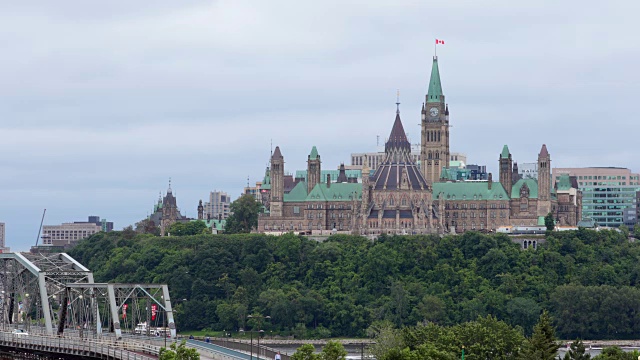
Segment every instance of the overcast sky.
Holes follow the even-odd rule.
[[[376,136],[387,138],[395,116],[396,88],[401,90],[401,118],[412,142],[419,142],[420,107],[427,90],[435,38],[446,40],[438,49],[442,85],[451,112],[451,151],[467,153],[469,163],[485,164],[496,173],[498,155],[507,143],[516,162],[534,162],[542,144],[547,143],[554,167],[617,166],[640,170],[637,152],[640,47],[638,42],[640,3],[631,1],[378,1],[223,0],[79,1],[13,1],[0,4],[0,222],[6,222],[7,246],[22,251],[35,244],[43,208],[47,208],[46,225],[85,220],[89,214],[108,218],[119,229],[145,218],[161,192],[166,192],[169,177],[182,213],[195,218],[198,199],[206,200],[210,190],[224,190],[236,199],[248,181],[261,180],[269,158],[270,142],[281,147],[288,172],[306,168],[307,153],[316,144],[326,170],[350,161],[350,152],[376,151]]]

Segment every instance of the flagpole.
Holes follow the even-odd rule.
[[[438,57],[437,56],[437,41],[436,39],[434,46],[434,56]]]

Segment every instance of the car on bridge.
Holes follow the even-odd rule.
[[[12,330],[12,334],[20,336],[28,336],[28,332],[23,329],[17,329],[17,328]]]

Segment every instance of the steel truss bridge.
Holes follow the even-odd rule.
[[[2,330],[10,332],[14,329],[21,329],[32,334],[61,337],[71,334],[78,338],[101,340],[108,338],[120,340],[127,335],[165,336],[175,340],[176,330],[171,303],[167,285],[155,284],[127,284],[95,283],[92,272],[66,253],[46,254],[18,253],[0,253],[0,318]]]

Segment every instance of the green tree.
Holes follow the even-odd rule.
[[[564,360],[588,360],[592,357],[590,354],[586,353],[586,349],[583,342],[579,339],[578,339],[571,343],[569,350],[565,353]]]
[[[201,219],[196,221],[187,222],[185,223],[181,222],[177,222],[171,225],[168,232],[173,236],[188,236],[202,234],[207,228],[206,224]]]
[[[186,347],[186,341],[182,341],[179,345],[176,343],[172,343],[169,349],[163,347],[160,349],[158,359],[161,360],[200,360],[200,355],[196,349]]]
[[[640,223],[639,223],[635,225],[634,226],[633,228],[634,236],[636,239],[640,239]]]
[[[258,220],[258,215],[261,210],[262,206],[251,194],[245,194],[230,204],[230,209],[231,215],[227,218],[225,226],[225,233],[229,234],[240,233],[248,233],[257,228]]]
[[[545,225],[548,231],[553,231],[555,227],[555,222],[553,216],[553,215],[550,211],[545,217],[544,219]]]
[[[298,348],[295,353],[291,356],[291,360],[317,360],[319,359],[319,355],[315,354],[315,349],[313,345],[309,344],[305,344]]]
[[[618,229],[628,238],[630,234],[630,232],[629,227],[623,224],[621,225],[620,225]]]
[[[612,347],[607,347],[603,349],[602,353],[593,358],[595,360],[634,360],[638,357],[634,353],[628,352],[624,352],[620,347],[614,346],[610,346]]]
[[[322,350],[320,356],[321,360],[345,360],[346,358],[347,352],[341,342],[337,341],[328,341]]]
[[[531,337],[525,341],[521,355],[521,360],[552,360],[556,358],[557,352],[559,345],[555,336],[555,330],[551,323],[551,319],[547,311],[544,310],[539,319],[538,323],[535,325],[533,333]]]

